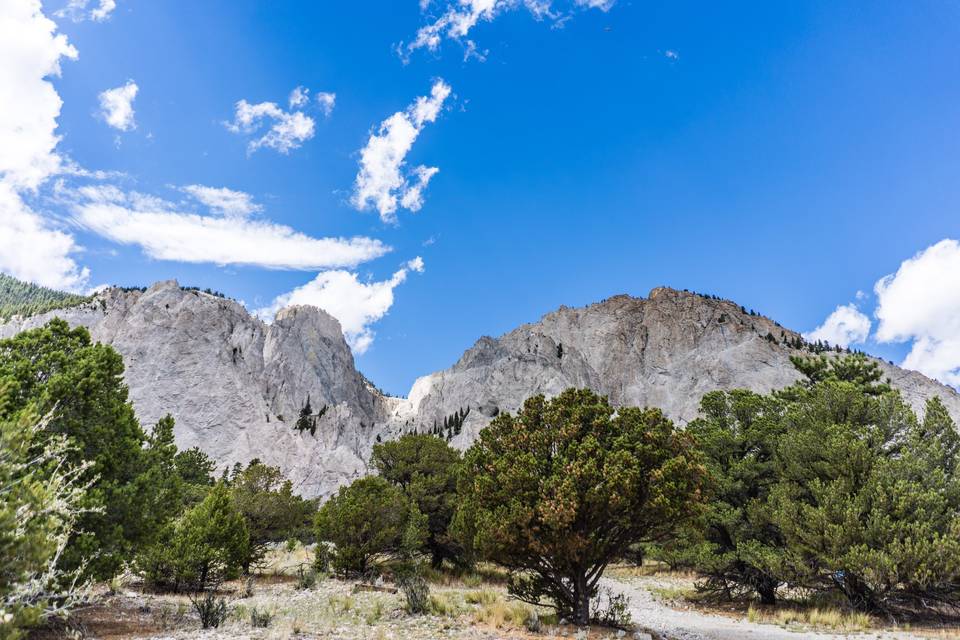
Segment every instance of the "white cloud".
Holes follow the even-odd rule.
[[[85,287],[89,277],[89,271],[85,268],[80,268],[72,257],[79,249],[71,235],[50,226],[44,218],[30,209],[10,185],[0,182],[0,271],[20,279],[56,289],[79,291]]]
[[[19,278],[55,288],[82,290],[90,273],[79,267],[74,258],[79,249],[72,236],[26,204],[23,196],[35,191],[51,176],[70,166],[55,150],[60,139],[56,132],[62,101],[48,78],[60,75],[60,63],[63,58],[76,59],[77,52],[64,35],[57,33],[57,25],[44,15],[39,0],[2,0],[0,4],[0,142],[0,270]]]
[[[412,211],[420,209],[423,203],[422,192],[432,176],[440,170],[435,167],[417,166],[408,175],[404,175],[405,158],[425,125],[435,121],[445,101],[451,93],[451,87],[441,80],[437,80],[433,85],[430,96],[420,97],[404,111],[397,112],[382,122],[376,131],[371,133],[367,143],[361,152],[360,169],[356,178],[352,203],[359,211],[374,207],[384,222],[395,222],[398,204]]]
[[[960,387],[960,243],[951,239],[945,239],[929,247],[901,264],[896,273],[888,275],[877,282],[874,289],[878,302],[875,314],[879,322],[875,338],[881,342],[912,342],[912,348],[902,364],[906,368],[913,369],[956,387]]]
[[[129,131],[136,128],[135,117],[133,106],[133,102],[139,90],[138,85],[131,79],[123,86],[103,91],[99,95],[100,115],[108,125],[121,131]]]
[[[186,192],[216,213],[230,217],[247,217],[255,213],[262,211],[263,207],[255,203],[251,195],[247,193],[226,188],[216,188],[197,184],[184,186],[181,191]]]
[[[288,99],[290,109],[301,108],[309,102],[309,89],[299,86],[298,86],[293,89]]]
[[[62,9],[53,14],[59,17],[66,17],[76,22],[80,22],[89,19],[97,22],[101,22],[107,20],[116,8],[116,0],[100,0],[97,5],[88,9],[88,5],[90,5],[90,0],[69,0],[68,4]]]
[[[288,98],[289,111],[285,111],[274,102],[264,102],[252,104],[242,99],[236,103],[234,121],[224,123],[227,129],[235,133],[249,135],[258,134],[248,142],[248,153],[252,153],[262,147],[268,147],[285,154],[299,147],[315,135],[316,121],[303,110],[310,106],[309,89],[299,86],[292,90]],[[328,117],[334,108],[336,95],[332,93],[322,92],[317,94],[317,103],[324,116]]]
[[[401,43],[397,49],[405,62],[413,52],[419,49],[438,50],[444,38],[457,41],[465,46],[465,57],[484,57],[479,51],[475,42],[467,38],[470,31],[481,21],[490,22],[503,13],[525,7],[538,20],[546,18],[554,20],[556,24],[563,24],[570,14],[569,2],[567,9],[555,9],[552,0],[459,0],[455,2],[447,2],[446,7],[439,17],[419,29],[413,41],[405,45]],[[606,12],[614,5],[616,0],[573,0],[572,9],[598,9]],[[420,1],[421,12],[429,9],[429,2]]]
[[[336,94],[332,92],[319,92],[316,97],[319,106],[325,117],[329,117],[334,109],[336,101]]]
[[[40,0],[3,0],[0,6],[0,75],[0,179],[19,188],[33,189],[61,168],[61,158],[54,151],[59,141],[56,130],[62,102],[48,78],[60,74],[61,58],[75,59],[78,51],[68,43],[65,35],[56,33],[56,24],[42,14]]]
[[[869,335],[872,322],[868,317],[857,309],[854,304],[839,305],[821,325],[811,332],[804,334],[804,338],[811,342],[821,340],[833,345],[838,345],[842,347],[847,347],[851,344],[864,342]]]
[[[668,50],[664,52],[664,56],[669,59],[674,60],[675,60],[679,59],[679,55],[676,51],[672,50]]]
[[[375,334],[371,326],[385,316],[394,301],[394,289],[405,281],[410,271],[423,272],[425,264],[419,256],[404,265],[387,280],[375,282],[361,282],[356,273],[340,270],[322,272],[305,285],[277,297],[270,306],[256,311],[257,315],[269,321],[283,308],[295,305],[307,305],[319,307],[337,319],[352,350],[358,354],[364,353],[372,344]]]
[[[78,201],[74,206],[74,222],[117,243],[140,246],[147,255],[156,259],[195,263],[213,263],[219,265],[251,265],[275,269],[319,269],[355,266],[383,255],[391,249],[377,240],[365,237],[343,238],[313,238],[288,227],[267,221],[238,217],[206,216],[177,211],[173,204],[156,198],[135,193],[127,194],[112,186],[80,188]]]

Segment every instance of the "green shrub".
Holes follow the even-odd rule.
[[[316,532],[319,548],[325,541],[334,544],[333,566],[340,574],[365,576],[373,569],[372,560],[379,555],[397,556],[410,553],[421,546],[425,537],[425,519],[410,502],[401,490],[380,477],[364,477],[343,488],[321,508],[316,518]]]
[[[427,613],[430,609],[430,590],[427,581],[419,571],[414,569],[402,572],[397,577],[397,584],[404,595],[406,611],[411,614],[422,614]]]
[[[185,590],[203,591],[227,579],[237,577],[249,553],[249,542],[245,521],[234,505],[229,489],[222,484],[217,484],[202,502],[185,513],[177,522],[166,529],[163,538],[140,555],[136,563],[154,587],[176,591]]]
[[[259,611],[255,607],[251,611],[250,616],[251,626],[255,628],[265,628],[269,627],[273,619],[273,615],[266,611]]]
[[[292,483],[284,477],[279,468],[266,465],[255,459],[242,470],[236,469],[228,481],[236,507],[245,519],[250,538],[249,554],[244,563],[244,569],[249,571],[250,567],[260,563],[271,545],[286,541],[295,536],[304,537],[309,530],[316,508],[314,503],[304,499],[293,492]]]
[[[228,607],[225,599],[217,597],[214,591],[208,591],[201,594],[189,597],[192,605],[200,618],[202,629],[218,628],[226,619],[228,614]]]
[[[15,419],[2,419],[10,388],[0,382],[0,639],[9,640],[20,637],[24,629],[47,618],[57,610],[70,611],[83,597],[83,583],[75,583],[76,571],[65,571],[60,564],[60,554],[66,547],[82,505],[86,502],[86,485],[78,480],[85,468],[69,464],[69,446],[65,438],[44,433],[46,425],[28,412],[23,412]]]

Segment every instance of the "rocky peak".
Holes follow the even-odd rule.
[[[562,307],[497,338],[483,336],[448,369],[418,378],[406,399],[385,397],[358,372],[337,320],[315,307],[295,306],[280,311],[271,325],[260,321],[236,301],[182,286],[170,279],[144,290],[109,288],[78,306],[0,324],[0,338],[44,324],[55,316],[88,328],[95,340],[111,344],[124,356],[129,393],[142,422],[147,427],[169,412],[176,420],[175,435],[179,447],[199,446],[223,467],[256,458],[281,467],[304,496],[328,495],[340,485],[366,472],[373,443],[415,430],[427,431],[455,413],[470,410],[454,445],[464,448],[499,411],[515,411],[527,397],[537,393],[554,395],[571,386],[588,387],[608,396],[615,405],[658,406],[679,423],[695,418],[701,395],[715,389],[748,388],[762,393],[791,384],[800,376],[789,361],[800,335],[729,300],[663,287],[654,288],[646,299],[621,294],[581,308]],[[885,372],[913,406],[921,409],[927,397],[939,395],[955,418],[960,418],[960,397],[951,389],[912,372],[881,362]],[[309,396],[316,432],[298,432],[293,426]]]

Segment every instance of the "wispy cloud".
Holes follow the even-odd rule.
[[[380,241],[365,237],[341,238],[314,238],[286,226],[263,220],[235,216],[203,215],[181,211],[173,204],[157,198],[137,193],[126,193],[111,185],[79,188],[77,201],[73,208],[73,220],[82,227],[120,244],[139,246],[150,258],[192,263],[211,263],[219,265],[250,265],[273,269],[312,270],[354,266],[379,257],[391,250]]]
[[[91,6],[90,0],[70,0],[64,8],[57,11],[54,15],[71,19],[75,22],[80,22],[88,19],[97,22],[101,22],[108,19],[116,8],[116,0],[99,0],[98,4]]]
[[[352,350],[359,355],[367,351],[373,342],[375,335],[372,325],[384,317],[394,303],[394,289],[405,282],[410,272],[423,273],[424,265],[422,258],[417,257],[405,264],[388,279],[383,281],[361,282],[356,273],[342,270],[327,271],[319,274],[311,281],[287,293],[278,296],[271,305],[255,312],[260,318],[271,321],[280,309],[295,305],[307,305],[319,307],[337,319]]]
[[[430,96],[420,97],[405,110],[395,113],[380,124],[376,131],[372,132],[365,147],[361,151],[360,168],[355,181],[352,203],[359,211],[375,207],[383,221],[392,223],[397,221],[396,210],[400,206],[412,211],[418,211],[423,206],[423,192],[432,177],[440,170],[436,167],[418,166],[409,171],[405,171],[405,159],[413,144],[426,124],[436,121],[444,103],[451,93],[451,88],[442,80],[437,80],[433,85]]]
[[[182,187],[182,191],[190,195],[216,213],[230,217],[246,217],[264,210],[262,206],[254,202],[252,196],[247,193],[226,188],[217,188],[195,184]]]
[[[536,20],[548,19],[561,26],[570,16],[571,12],[580,9],[596,9],[607,12],[614,4],[616,0],[573,0],[573,2],[562,2],[558,8],[551,0],[460,0],[456,2],[447,2],[440,15],[419,29],[411,43],[402,43],[396,48],[404,61],[408,61],[411,54],[420,49],[436,52],[445,38],[458,42],[464,47],[465,58],[474,57],[482,60],[485,55],[468,35],[478,23],[492,21],[501,14],[524,7]],[[421,1],[420,5],[421,11],[429,10],[430,3]]]

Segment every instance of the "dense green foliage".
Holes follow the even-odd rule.
[[[781,578],[765,568],[772,564],[771,555],[784,544],[778,527],[773,524],[767,504],[771,490],[777,479],[774,457],[783,430],[782,403],[775,398],[743,390],[729,392],[718,391],[706,394],[701,402],[700,417],[689,425],[688,430],[697,440],[703,452],[709,474],[709,497],[701,519],[676,540],[669,542],[660,550],[675,554],[672,562],[693,565],[707,577],[700,586],[702,590],[730,598],[755,592],[765,604],[774,604]]]
[[[367,575],[373,568],[373,560],[379,556],[399,556],[411,554],[422,546],[426,537],[426,519],[399,488],[379,477],[363,477],[340,489],[337,494],[323,505],[315,518],[317,542],[329,542],[335,546],[333,566],[342,575]]]
[[[930,399],[922,422],[882,377],[878,366],[859,354],[842,358],[819,358],[794,361],[806,379],[792,386],[764,397],[744,391],[708,394],[702,401],[702,416],[689,427],[701,443],[713,480],[702,529],[680,541],[693,566],[706,576],[703,588],[730,595],[756,590],[763,601],[772,602],[780,585],[816,594],[841,596],[853,609],[892,615],[938,612],[960,604],[960,479],[956,473],[960,439],[942,402]]]
[[[662,539],[695,513],[704,472],[690,438],[679,430],[657,410],[626,407],[615,412],[606,399],[586,390],[570,389],[550,401],[539,395],[527,400],[518,415],[501,414],[486,428],[465,456],[465,475],[462,489],[463,517],[471,523],[475,547],[486,557],[512,570],[511,592],[523,601],[540,604],[544,597],[562,615],[583,626],[590,621],[590,602],[597,594],[599,581],[608,563],[624,554],[632,543]]]
[[[176,449],[173,445],[172,420],[163,420],[149,437],[139,425],[122,380],[124,367],[120,355],[108,345],[93,344],[85,328],[70,329],[62,320],[54,320],[43,327],[21,333],[14,338],[0,341],[0,379],[6,380],[12,395],[0,418],[9,418],[32,408],[49,418],[44,433],[64,435],[72,446],[67,460],[74,466],[90,462],[84,478],[93,481],[84,506],[90,509],[79,517],[76,532],[63,554],[64,567],[76,567],[85,562],[88,575],[107,578],[115,573],[137,545],[148,542],[179,505],[179,486],[171,472]]]
[[[236,507],[244,518],[249,535],[249,553],[244,562],[244,569],[249,571],[250,567],[260,562],[271,544],[285,541],[292,538],[302,538],[306,536],[316,509],[315,503],[293,493],[292,483],[284,477],[279,468],[266,465],[255,459],[244,469],[236,473],[230,478],[229,485]]]
[[[461,460],[460,453],[438,437],[426,434],[408,434],[395,441],[374,445],[371,462],[382,478],[401,489],[427,520],[427,534],[423,550],[430,554],[432,566],[439,567],[445,559],[460,565],[468,561],[464,547],[451,530],[451,525],[457,506],[457,476]]]
[[[154,587],[179,591],[183,590],[202,591],[218,585],[222,580],[237,577],[249,556],[249,536],[245,520],[237,507],[229,487],[221,483],[213,487],[201,503],[191,508],[175,522],[166,526],[157,542],[145,548],[137,558],[136,564]]]
[[[197,447],[178,452],[174,457],[176,473],[181,480],[183,493],[183,502],[186,507],[192,506],[203,500],[209,490],[215,483],[215,479],[213,475],[216,466],[212,459]]]
[[[4,274],[0,273],[0,320],[6,320],[15,315],[29,316],[79,305],[89,301],[90,297],[58,291],[21,281]]]
[[[15,418],[0,418],[0,640],[20,638],[24,629],[40,620],[67,611],[77,598],[73,583],[74,574],[63,570],[59,558],[70,536],[85,499],[86,488],[78,479],[84,468],[67,463],[68,444],[65,438],[48,436],[42,433],[46,426],[28,411]],[[0,416],[7,401],[8,390],[0,387]]]

